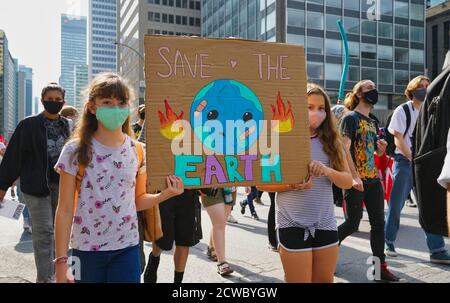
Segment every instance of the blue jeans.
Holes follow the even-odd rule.
[[[244,205],[248,205],[250,209],[251,213],[252,214],[256,213],[254,206],[253,201],[257,196],[258,198],[258,191],[256,187],[251,187],[251,191],[250,192],[247,196],[247,198],[245,202],[244,200]]]
[[[400,216],[406,200],[413,186],[411,162],[402,155],[396,154],[394,158],[393,173],[393,185],[390,197],[388,210],[385,227],[385,242],[388,244],[394,244],[397,236],[400,225]],[[432,234],[425,232],[427,245],[429,249],[430,253],[442,252],[446,250],[445,245],[444,238],[439,235]]]
[[[18,179],[16,183],[17,189],[17,195],[20,203],[25,204],[25,200],[24,199],[22,191],[21,193],[20,179]],[[22,214],[24,219],[30,219],[31,217],[28,209],[25,205],[25,207]]]
[[[141,276],[139,245],[115,251],[105,251],[93,252],[74,250],[73,249],[72,256],[79,258],[80,264],[80,271],[81,279],[76,281],[76,283],[140,283],[140,274]]]

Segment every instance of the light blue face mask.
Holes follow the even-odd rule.
[[[130,112],[129,106],[125,108],[115,107],[111,108],[103,107],[98,107],[96,113],[96,117],[99,122],[103,124],[103,126],[110,130],[114,131],[115,130],[122,127],[125,122],[129,116]]]

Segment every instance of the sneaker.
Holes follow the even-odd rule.
[[[390,244],[386,243],[386,245],[385,254],[390,257],[398,257],[398,253],[397,253],[393,244]]]
[[[30,223],[30,219],[28,218],[24,218],[23,227],[24,231],[30,234],[32,233],[32,227]]]
[[[274,252],[278,252],[278,247],[274,246],[273,245],[269,243],[268,246],[269,249]]]
[[[381,263],[381,268],[380,279],[375,279],[376,282],[398,282],[401,280],[391,272],[389,270],[387,266],[387,263],[383,263],[382,265]]]
[[[228,223],[232,223],[236,224],[238,223],[237,219],[236,219],[230,214],[228,217],[227,221]]]
[[[439,264],[450,265],[450,255],[447,250],[442,252],[438,253],[433,253],[430,257],[430,262],[435,264]]]
[[[245,201],[241,201],[240,203],[241,209],[241,214],[244,215],[245,213],[246,206],[246,202]]]
[[[255,212],[253,213],[252,214],[252,218],[256,220],[259,220],[259,218],[256,212]]]
[[[405,202],[406,206],[413,208],[417,208],[417,205],[413,200],[409,199]]]

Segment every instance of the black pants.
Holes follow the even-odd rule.
[[[276,193],[274,192],[269,192],[270,202],[270,206],[268,216],[268,227],[267,225],[269,244],[270,242],[271,246],[276,247],[278,246],[278,242],[276,233],[275,214],[275,201]],[[258,191],[258,197],[261,198],[264,192],[262,191]]]
[[[270,201],[270,205],[268,217],[268,234],[269,242],[273,247],[277,247],[278,245],[277,237],[276,233],[275,214],[275,199],[276,193],[272,192],[269,193]]]
[[[364,192],[357,191],[356,189],[344,190],[344,198],[346,202],[348,218],[339,226],[338,231],[339,241],[342,242],[345,238],[358,230],[363,213],[363,201],[364,201],[369,218],[371,227],[370,240],[373,256],[378,257],[383,264],[385,260],[384,247],[384,191],[380,181],[375,181],[377,182],[364,183]]]

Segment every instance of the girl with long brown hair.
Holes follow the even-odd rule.
[[[381,156],[385,153],[387,142],[383,139],[378,137],[378,126],[374,116],[370,113],[378,101],[378,91],[374,82],[370,80],[362,80],[354,86],[352,92],[348,93],[344,104],[351,112],[344,117],[341,123],[341,128],[343,136],[343,142],[348,154],[352,156],[354,167],[352,174],[355,180],[352,188],[344,191],[347,215],[345,222],[338,227],[339,243],[358,230],[363,213],[363,202],[364,202],[369,216],[371,228],[370,239],[373,256],[379,261],[374,263],[380,265],[375,271],[375,280],[392,282],[400,280],[388,270],[384,252],[384,192],[382,184],[378,176],[378,172],[375,162],[375,153]]]
[[[146,194],[146,175],[144,146],[132,139],[129,116],[130,110],[130,101],[133,97],[132,90],[124,79],[114,73],[107,73],[96,76],[87,91],[87,99],[82,117],[72,141],[65,146],[55,167],[60,175],[60,191],[59,202],[56,214],[55,235],[56,257],[55,261],[57,282],[68,282],[68,271],[67,256],[69,245],[73,250],[72,256],[78,258],[78,268],[74,268],[76,282],[99,283],[140,283],[139,235],[138,230],[137,211],[147,209],[184,192],[182,179],[172,176],[167,177],[168,188],[157,195]]]
[[[285,282],[304,283],[333,283],[338,256],[338,243],[337,224],[334,210],[332,184],[344,189],[352,187],[352,176],[344,152],[334,116],[331,112],[329,98],[323,88],[314,84],[308,84],[307,96],[311,142],[311,157],[312,161],[309,166],[310,179],[301,184],[282,186],[265,186],[260,188],[261,190],[278,192],[276,202],[277,228],[279,243],[279,251],[285,274]]]

